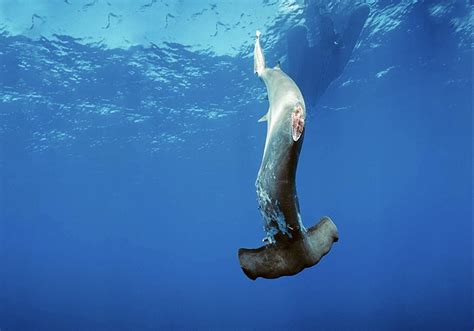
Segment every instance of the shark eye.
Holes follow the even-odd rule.
[[[292,137],[295,142],[298,141],[302,134],[304,129],[304,111],[301,105],[297,104],[294,109],[291,116],[292,122]]]

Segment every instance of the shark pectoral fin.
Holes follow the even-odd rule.
[[[259,277],[270,279],[297,274],[304,269],[312,266],[318,263],[324,255],[330,251],[333,243],[338,241],[338,232],[336,227],[329,217],[323,217],[318,224],[312,227],[299,239],[286,242],[277,242],[274,244],[269,244],[256,249],[239,249],[238,254],[242,270],[250,279],[254,280]]]
[[[267,113],[259,119],[258,122],[263,122],[268,121],[268,113]]]

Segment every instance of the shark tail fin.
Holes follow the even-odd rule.
[[[261,49],[260,40],[261,33],[258,29],[256,32],[256,37],[254,49],[254,73],[258,76],[260,77],[265,69],[265,59],[262,48]]]
[[[313,266],[319,262],[321,258],[329,252],[333,243],[338,241],[338,232],[336,226],[329,217],[323,217],[318,224],[312,227],[298,239],[266,245],[256,249],[248,249],[240,248],[238,254],[241,267],[243,271],[250,279],[254,280],[259,277],[270,279],[297,274],[304,269]]]

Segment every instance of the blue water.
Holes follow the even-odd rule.
[[[254,186],[263,151],[266,126],[256,122],[268,109],[264,86],[253,74],[253,38],[256,28],[263,30],[262,42],[269,66],[280,60],[282,69],[290,73],[290,60],[300,49],[287,47],[287,33],[296,26],[306,26],[310,46],[319,43],[314,12],[322,9],[339,31],[354,6],[351,2],[293,1],[243,1],[239,2],[76,0],[29,1],[0,1],[0,330],[278,329],[293,330],[470,330],[474,325],[472,255],[472,4],[468,1],[367,1],[371,11],[344,71],[328,87],[316,91],[311,85],[319,79],[310,73],[316,58],[295,63],[304,68],[295,83],[302,82],[309,116],[297,176],[297,186],[303,221],[309,228],[323,215],[330,215],[338,227],[340,239],[318,265],[289,278],[249,280],[240,269],[236,250],[260,246],[264,233]]]

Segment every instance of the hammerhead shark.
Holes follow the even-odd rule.
[[[277,66],[273,68],[266,68],[264,55],[260,43],[261,32],[257,31],[254,52],[254,72],[266,85],[270,107],[267,113],[259,121],[267,121],[267,132],[262,162],[258,174],[256,182],[257,196],[261,213],[263,217],[266,235],[264,239],[265,245],[257,249],[247,249],[241,248],[238,253],[241,266],[244,272],[250,279],[262,278],[275,278],[297,274],[305,268],[315,265],[325,255],[330,251],[332,244],[338,240],[338,232],[336,226],[329,217],[323,217],[318,224],[306,230],[302,222],[295,183],[297,164],[303,141],[305,128],[306,110],[305,102],[299,88],[294,81]]]

